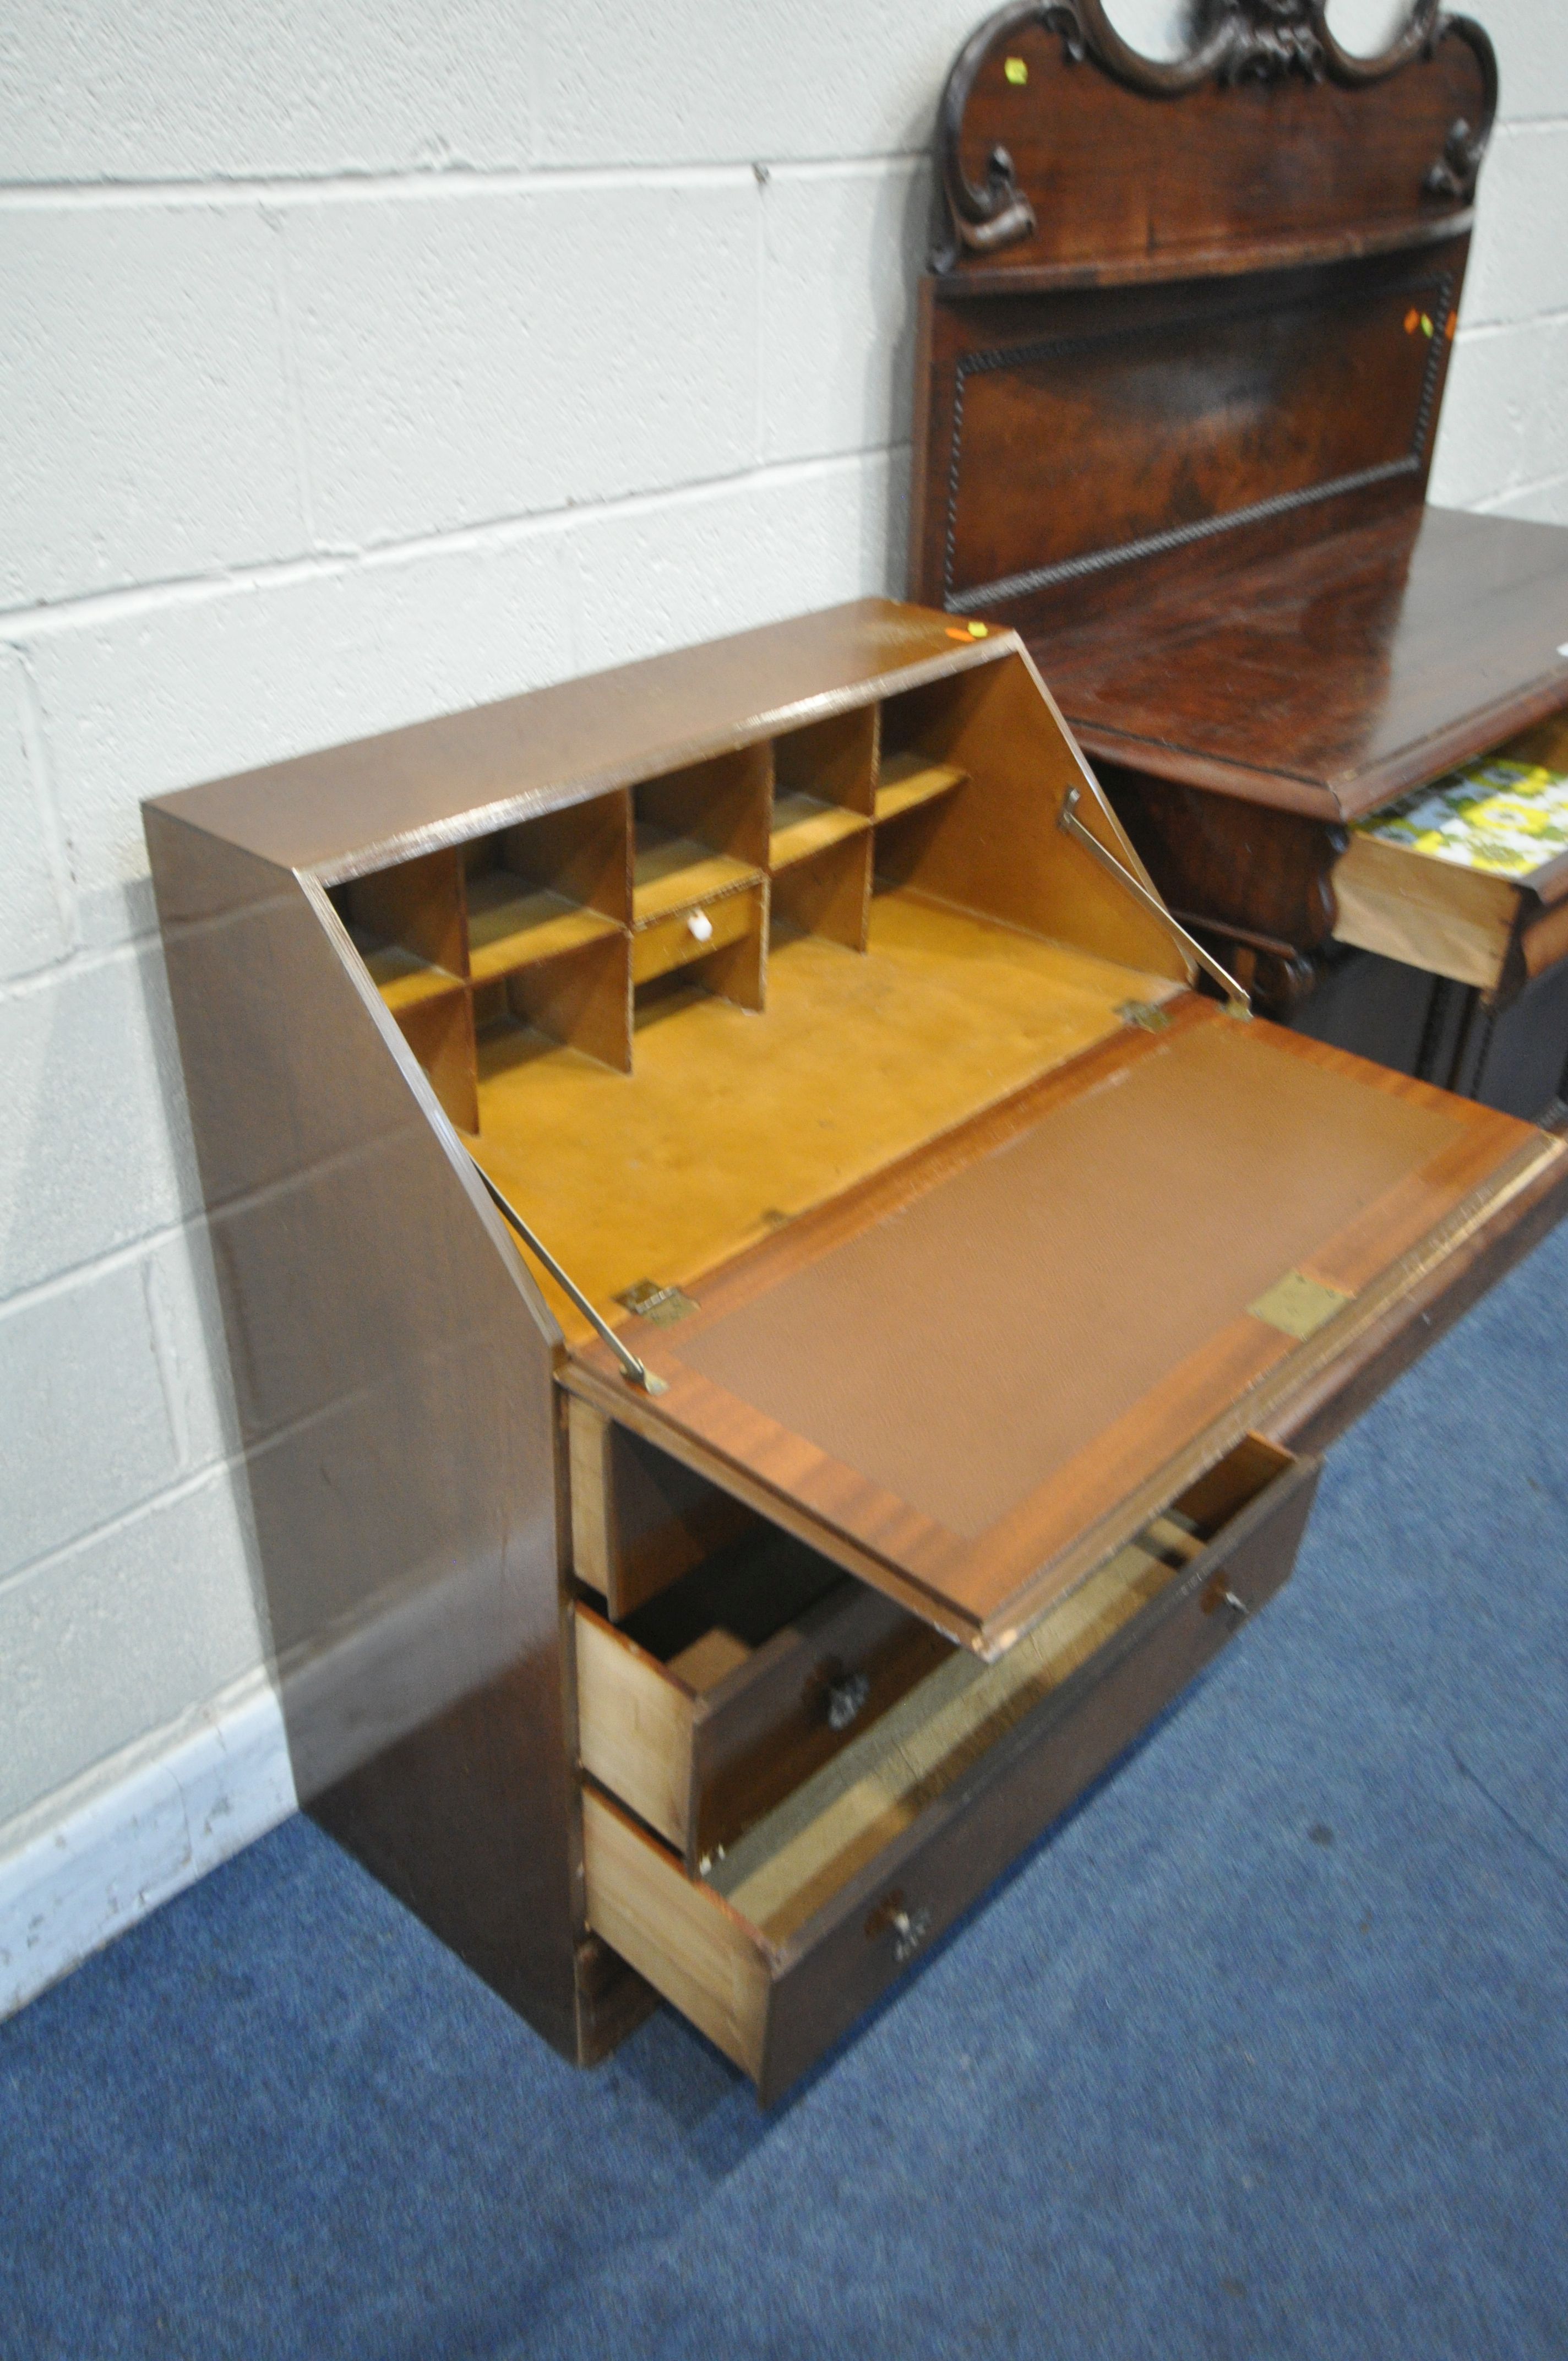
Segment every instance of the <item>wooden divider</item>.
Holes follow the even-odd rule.
[[[635,784],[335,888],[334,897],[383,998],[455,1124],[477,1134],[483,1080],[515,1063],[566,1048],[630,1075],[639,997],[691,987],[762,1011],[769,941],[814,935],[864,953],[874,884],[911,884],[934,897],[984,907],[966,892],[973,864],[939,849],[967,825],[961,795],[970,773],[949,749],[971,735],[975,686],[960,675]]]

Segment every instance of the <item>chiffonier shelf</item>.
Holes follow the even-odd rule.
[[[475,984],[495,981],[509,973],[619,934],[616,921],[599,912],[582,908],[547,888],[518,893],[508,878],[492,874],[469,885],[468,901],[471,975]]]
[[[773,873],[868,830],[872,823],[867,816],[817,799],[802,791],[792,791],[775,798],[770,843],[770,865]]]
[[[378,945],[361,937],[356,943],[366,960],[367,971],[389,1009],[397,1014],[453,993],[462,993],[463,980],[419,959],[416,955],[397,945]]]
[[[1515,515],[1451,511],[1426,499],[1499,85],[1492,42],[1475,15],[1415,0],[1376,56],[1343,48],[1332,5],[1217,0],[1195,12],[1184,53],[1150,60],[1119,33],[1103,0],[1064,0],[1057,8],[999,8],[962,43],[937,108],[937,159],[947,219],[920,291],[911,577],[914,595],[967,619],[1017,627],[1168,905],[1250,990],[1261,1012],[1518,1115],[1544,1111],[1568,1084],[1568,934],[1556,878],[1520,889],[1495,926],[1479,895],[1365,846],[1354,825],[1568,708],[1568,529]]]
[[[636,840],[633,903],[634,923],[638,928],[679,911],[687,910],[736,889],[761,884],[762,872],[743,862],[650,825],[639,825]]]

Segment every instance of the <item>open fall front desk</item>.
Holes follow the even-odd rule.
[[[1563,1210],[1568,1149],[1541,1132],[1201,998],[1189,960],[1014,635],[971,636],[941,615],[872,600],[155,801],[146,813],[291,1749],[308,1806],[569,2056],[599,2056],[660,1990],[775,2096],[1115,1757],[1289,1573],[1326,1438]],[[517,1244],[508,1208],[549,1251],[570,1290]]]

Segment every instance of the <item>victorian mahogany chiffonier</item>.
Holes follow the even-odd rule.
[[[661,1992],[775,2096],[1124,1750],[1288,1575],[1317,1474],[1311,1454],[1563,1212],[1568,1147],[1530,1126],[1276,1027],[1193,988],[1196,967],[1014,634],[870,600],[155,800],[145,811],[279,1684],[299,1794],[310,1810],[569,2057],[602,2055]]]
[[[1470,239],[1476,179],[1497,98],[1495,55],[1482,28],[1421,0],[1386,54],[1361,59],[1338,46],[1319,0],[1212,0],[1189,55],[1157,63],[1130,49],[1096,0],[1019,0],[982,24],[956,60],[938,110],[938,147],[946,222],[921,297],[912,570],[914,595],[956,614],[1018,627],[1162,895],[1276,1017],[1527,1115],[1557,1095],[1568,1038],[1568,791],[1538,860],[1529,837],[1500,874],[1366,829],[1365,817],[1495,750],[1556,774],[1568,771],[1568,529],[1426,506],[1425,493]]]

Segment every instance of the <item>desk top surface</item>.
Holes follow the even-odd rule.
[[[956,1637],[994,1654],[1218,1456],[1388,1311],[1451,1232],[1558,1149],[1516,1122],[1266,1025],[1241,1025],[1189,994],[1157,1032],[1125,1029],[863,1183],[806,1213],[696,1279],[691,1314],[636,1338],[663,1389],[632,1410],[604,1345],[575,1348],[571,1385],[653,1437],[706,1451],[863,1554],[859,1569]],[[1304,1337],[1276,1323],[1266,1294],[1289,1273],[1307,1277],[1338,1310]]]
[[[1030,631],[1026,613],[1016,618],[1069,720],[1091,752],[1142,769],[1332,819],[1355,818],[1494,745],[1512,731],[1568,703],[1568,530],[1430,507],[1395,514],[1242,565],[1195,551],[1190,566],[1151,587],[1146,599],[1075,628]]]
[[[856,704],[1006,655],[1010,640],[969,636],[942,615],[884,598],[865,598],[594,674],[151,799],[148,808],[229,842],[268,862],[313,873],[328,884],[402,860],[484,827],[498,828],[794,728],[802,728]]]

